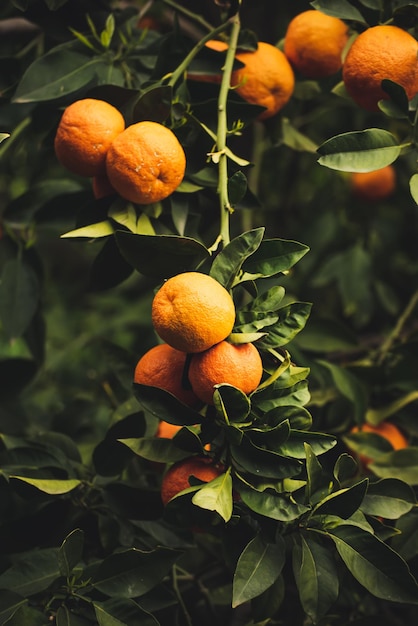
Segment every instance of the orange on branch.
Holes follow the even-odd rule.
[[[263,368],[261,357],[256,347],[251,343],[239,344],[235,345],[223,340],[206,351],[193,355],[189,366],[189,378],[194,392],[204,403],[213,404],[214,385],[224,383],[232,385],[246,394],[253,392],[258,386],[262,378]]]
[[[134,382],[138,384],[153,386],[164,390],[170,393],[186,405],[193,407],[200,404],[199,400],[193,392],[187,385],[187,376],[185,370],[187,354],[176,349],[166,344],[159,344],[146,352],[139,360],[135,368],[134,375]]]
[[[173,193],[183,180],[186,166],[186,157],[182,146],[174,133],[164,125],[150,121],[143,121],[131,125],[116,137],[109,149],[106,159],[106,171],[110,182],[120,196],[129,201],[139,204],[147,204],[161,201]]]
[[[406,31],[396,26],[390,25],[379,25],[367,29],[355,39],[346,56],[343,66],[342,78],[347,92],[360,107],[370,111],[379,111],[378,102],[383,99],[389,99],[389,95],[383,90],[381,84],[382,80],[387,79],[399,84],[404,88],[409,101],[418,93],[418,41]]]
[[[307,10],[297,15],[290,21],[285,35],[284,52],[294,69],[307,78],[317,79],[330,76],[339,71],[342,65],[342,54],[348,39],[348,27],[341,19],[327,15],[318,10]]]
[[[169,278],[156,293],[152,305],[152,320],[155,330],[162,340],[178,350],[191,353],[200,352],[223,340],[231,333],[235,319],[235,306],[232,298],[228,291],[217,281],[208,275],[197,272],[185,272]]]
[[[191,485],[189,480],[192,476],[202,481],[207,483],[213,480],[223,473],[224,470],[222,466],[215,464],[211,458],[199,456],[192,456],[174,463],[167,471],[162,479],[161,490],[161,498],[164,506],[175,496],[182,491],[190,487]]]
[[[125,121],[120,111],[106,101],[96,99],[87,98],[76,101],[66,108],[59,122],[54,141],[55,154],[62,165],[70,171],[81,176],[90,177],[103,174],[105,170],[106,156],[112,141],[125,130]]]

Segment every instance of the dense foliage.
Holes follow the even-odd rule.
[[[294,95],[280,113],[260,123],[259,109],[228,88],[234,61],[234,45],[252,51],[260,40],[282,46],[287,25],[293,16],[312,7],[345,20],[352,35],[378,23],[391,21],[415,35],[418,13],[415,2],[360,0],[273,2],[268,0],[116,2],[108,0],[7,0],[0,8],[0,166],[0,624],[38,626],[209,625],[315,624],[330,625],[414,624],[417,618],[418,534],[416,490],[418,483],[417,369],[418,365],[418,250],[417,97],[409,103],[401,86],[386,80],[388,97],[375,114],[360,110],[344,92],[340,74],[314,82],[297,75]],[[150,317],[152,296],[166,278],[191,269],[209,274],[232,292],[238,313],[231,341],[255,343],[263,357],[264,379],[249,397],[228,384],[217,387],[214,405],[197,412],[164,391],[132,383],[136,360],[158,341]],[[169,126],[180,140],[187,157],[186,177],[177,190],[161,203],[138,206],[113,195],[95,199],[90,179],[70,174],[57,161],[52,143],[64,107],[84,96],[106,100],[121,110],[128,124],[147,119]],[[159,491],[165,464],[208,451],[226,468],[225,473],[207,485],[195,481],[187,492],[163,507]],[[350,187],[350,172],[377,169],[393,162],[398,186],[391,197],[372,204],[357,198]],[[409,446],[398,451],[376,433],[352,432],[352,427],[389,421],[402,428]],[[153,437],[160,419],[184,426],[172,440]],[[205,49],[205,41],[226,34],[231,40],[229,53]],[[223,67],[223,83],[197,81],[198,75],[219,73]],[[367,465],[350,455],[372,458]]]

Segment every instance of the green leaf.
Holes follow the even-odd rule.
[[[158,278],[168,278],[182,272],[195,269],[200,263],[209,258],[209,252],[201,243],[192,238],[173,235],[151,235],[135,234],[123,231],[115,231],[116,241],[123,256],[130,265],[143,275]]]
[[[395,400],[391,403],[378,409],[369,408],[366,413],[366,422],[375,426],[376,426],[390,417],[398,413],[406,406],[412,402],[418,401],[418,390],[413,390]]]
[[[289,386],[285,385],[281,386],[281,375],[277,380],[267,387],[261,388],[253,393],[251,398],[253,409],[258,413],[262,414],[275,408],[287,406],[302,406],[308,402],[310,398],[307,381],[303,380],[299,381],[294,384]]]
[[[244,422],[250,413],[251,405],[250,400],[247,395],[237,388],[227,384],[222,384],[215,387],[214,398],[214,404],[218,412],[223,415],[226,423],[231,422]]]
[[[352,20],[367,25],[366,21],[362,14],[346,0],[315,0],[309,4],[313,7],[328,15],[344,20]]]
[[[306,463],[307,481],[306,486],[306,499],[312,504],[316,503],[328,496],[332,486],[330,483],[330,477],[324,469],[314,453],[310,445],[305,443]]]
[[[282,136],[281,140],[283,144],[297,151],[315,153],[318,146],[313,141],[303,134],[293,126],[288,118],[283,118],[282,123]]]
[[[353,407],[357,423],[360,423],[363,419],[365,414],[367,403],[366,391],[359,379],[347,369],[332,363],[322,360],[318,360],[318,363],[327,369],[330,373],[336,387],[341,394],[350,401]]]
[[[397,519],[408,512],[417,505],[417,501],[414,490],[406,483],[396,478],[388,478],[369,483],[367,492],[360,507],[363,512],[369,515],[379,516],[388,519]]]
[[[113,14],[109,14],[106,20],[105,29],[101,32],[100,37],[100,41],[104,48],[108,49],[112,40],[115,29],[115,19]]]
[[[283,539],[279,536],[275,544],[267,543],[258,535],[249,542],[240,556],[238,561],[233,580],[232,607],[234,608],[258,596],[271,586],[277,579],[281,572],[285,562],[285,544]]]
[[[104,61],[99,57],[93,57],[85,53],[88,51],[81,52],[74,49],[74,42],[54,47],[46,54],[33,62],[24,73],[17,87],[13,100],[18,103],[54,100],[75,93],[85,86],[97,82],[97,71]]]
[[[282,239],[264,239],[258,248],[249,258],[245,260],[242,266],[243,273],[238,282],[242,282],[259,278],[268,278],[284,272],[288,270],[300,260],[309,250],[308,246],[295,241]]]
[[[0,133],[0,143],[1,143],[6,139],[10,137],[10,134],[8,133]]]
[[[418,446],[409,446],[408,448],[396,450],[378,455],[368,467],[373,473],[382,478],[390,478],[394,476],[403,481],[411,485],[418,485]]]
[[[399,84],[387,79],[383,79],[381,84],[382,88],[389,96],[391,100],[380,100],[378,103],[379,109],[383,111],[388,116],[397,119],[404,119],[409,120],[409,106],[408,97],[403,87]]]
[[[243,233],[235,238],[215,257],[210,270],[210,276],[215,279],[227,289],[231,288],[242,267],[243,262],[257,250],[261,243],[264,233],[264,228],[258,228],[253,230]]]
[[[157,85],[143,91],[137,101],[135,102],[132,113],[132,118],[134,121],[139,120],[147,120],[159,123],[164,123],[170,115],[171,109],[171,105],[173,97],[172,92],[172,87],[168,85]]]
[[[52,495],[62,495],[70,492],[80,485],[81,481],[77,479],[60,480],[52,479],[38,479],[14,475],[10,475],[10,478],[26,483],[45,493]]]
[[[414,173],[411,177],[409,181],[410,192],[412,197],[416,204],[418,204],[418,173]]]
[[[39,299],[39,281],[37,276],[32,267],[25,262],[18,259],[11,259],[5,263],[0,278],[0,321],[4,331],[9,339],[20,337],[28,327],[38,307]]]
[[[122,598],[132,598],[143,595],[157,585],[167,574],[179,556],[180,552],[162,547],[158,547],[154,550],[146,552],[133,548],[123,552],[115,553],[105,558],[99,566],[92,579],[93,586],[103,593],[111,597]]]
[[[313,512],[314,515],[333,515],[345,519],[351,517],[360,507],[366,493],[369,480],[366,478],[356,484],[347,488],[343,488],[328,495],[317,504]]]
[[[188,455],[188,452],[180,449],[170,440],[162,438],[134,438],[120,439],[119,441],[125,445],[137,455],[151,461],[163,463],[172,463],[183,458]]]
[[[217,512],[223,518],[225,522],[229,521],[232,515],[233,506],[232,491],[232,478],[229,470],[203,486],[196,492],[192,498],[192,503],[204,509]]]
[[[55,548],[46,548],[44,549],[32,550],[31,552],[20,554],[11,567],[9,568],[0,575],[0,589],[6,589],[11,590],[20,595],[26,597],[45,591],[53,581],[57,579],[60,575],[57,556],[59,551]]]
[[[337,441],[334,436],[324,433],[309,431],[300,431],[295,429],[291,429],[289,438],[282,444],[280,446],[278,450],[286,456],[302,459],[306,458],[305,444],[308,443],[315,455],[319,456],[332,448],[336,445]]]
[[[278,321],[271,326],[264,327],[264,331],[268,334],[260,339],[257,345],[264,349],[281,347],[293,340],[296,336],[305,326],[308,320],[312,307],[312,303],[300,302],[293,302],[278,310]]]
[[[98,238],[110,236],[114,233],[114,229],[111,222],[108,219],[103,221],[99,222],[75,229],[67,232],[61,235],[61,238],[70,238],[85,237],[95,239],[93,238]]]
[[[300,517],[309,511],[309,507],[299,503],[292,499],[289,493],[280,494],[270,489],[261,492],[254,489],[239,488],[239,492],[242,500],[250,509],[260,515],[282,522],[287,523],[292,522]]]
[[[263,449],[253,444],[245,435],[240,446],[231,446],[231,452],[232,458],[238,470],[250,473],[260,477],[281,479],[297,475],[301,469],[301,462],[296,459],[289,458],[271,451]]]
[[[0,589],[0,625],[6,624],[11,616],[21,607],[27,603],[27,599],[16,593],[12,591],[5,589]]]
[[[97,621],[100,626],[159,626],[159,622],[149,613],[140,607],[137,603],[130,599],[111,598],[102,602],[94,601],[93,604]]]
[[[398,157],[401,151],[401,147],[394,135],[383,129],[374,128],[361,131],[352,131],[335,136],[323,143],[317,150],[320,156],[318,160],[320,164],[332,169],[349,172],[367,172],[382,168],[394,162]]]
[[[357,581],[367,589],[371,594],[386,601],[414,604],[418,604],[418,586],[405,561],[393,550],[386,544],[375,536],[355,526],[341,525],[326,534],[334,541],[338,552],[348,569]]]
[[[84,533],[81,529],[77,528],[67,535],[60,547],[58,553],[58,562],[60,571],[63,576],[69,577],[75,566],[81,561],[84,547]]]
[[[194,425],[202,421],[202,415],[196,411],[180,402],[177,398],[165,390],[155,387],[134,383],[133,386],[134,395],[143,408],[156,417],[170,423],[182,425]]]
[[[312,620],[315,625],[327,612],[336,600],[339,592],[339,586],[338,573],[332,551],[310,536],[300,534],[300,544],[295,544],[292,555],[293,569],[301,603],[305,612]]]

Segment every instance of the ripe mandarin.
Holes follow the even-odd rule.
[[[165,506],[172,498],[185,489],[191,486],[189,479],[192,476],[202,481],[207,483],[213,480],[223,473],[223,468],[213,463],[212,459],[208,457],[196,456],[192,456],[174,463],[167,471],[162,479],[161,490],[161,500]]]
[[[266,42],[259,42],[256,51],[237,51],[236,58],[243,63],[244,67],[233,71],[231,77],[231,86],[243,99],[252,104],[262,106],[266,108],[257,118],[263,120],[272,117],[284,107],[292,96],[295,84],[294,74],[290,64],[283,52],[276,47]],[[216,75],[192,74],[188,77],[205,82],[220,82],[222,74]],[[210,48],[217,51],[225,51],[229,45],[219,40],[209,40],[206,45]]]
[[[105,172],[106,155],[113,140],[125,130],[125,122],[123,116],[114,106],[102,100],[87,98],[74,102],[65,109],[58,126],[54,141],[55,154],[62,165],[70,171],[81,176],[92,177]]]
[[[108,151],[106,159],[106,171],[110,182],[122,198],[137,204],[147,204],[161,201],[174,192],[182,181],[185,173],[186,159],[183,148],[176,136],[169,128],[156,122],[148,121],[142,121],[129,126],[115,138]]]
[[[228,291],[217,281],[208,275],[197,272],[185,272],[169,278],[158,291],[154,297],[152,305],[152,320],[155,330],[162,340],[178,350],[191,353],[200,352],[223,340],[231,333],[235,319],[235,308],[233,300]]]
[[[316,79],[330,76],[338,72],[342,65],[342,52],[348,40],[348,27],[341,19],[327,15],[317,10],[309,10],[298,14],[290,22],[286,32],[284,44],[284,52],[294,69],[298,71],[304,77]]]
[[[247,394],[253,392],[261,381],[263,370],[261,357],[256,347],[251,343],[234,345],[226,341],[222,341],[205,351],[192,356],[189,369],[189,378],[194,392],[204,403],[213,404],[214,385],[225,383],[232,385]]]
[[[360,107],[370,111],[379,111],[378,102],[382,99],[389,99],[388,95],[381,87],[382,79],[388,79],[399,84],[405,89],[408,99],[412,99],[418,91],[418,41],[406,31],[396,26],[390,25],[379,25],[367,29],[356,37],[344,60],[342,77],[347,92]]]
[[[160,388],[174,395],[178,400],[187,405],[192,407],[200,404],[199,400],[187,384],[187,377],[185,373],[186,358],[187,354],[176,349],[166,344],[159,344],[146,352],[139,360],[135,368],[134,375],[134,383],[152,386]]]
[[[368,172],[358,172],[352,173],[350,182],[353,194],[359,198],[368,202],[373,202],[385,199],[393,193],[396,187],[396,173],[392,164],[380,169]]]

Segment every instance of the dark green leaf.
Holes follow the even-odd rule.
[[[394,135],[383,129],[374,128],[361,131],[353,131],[338,135],[324,142],[318,149],[319,156],[318,163],[332,169],[349,172],[367,172],[382,168],[396,160],[401,152],[401,146]]]
[[[303,431],[292,429],[289,438],[277,449],[286,456],[302,459],[306,458],[305,444],[308,443],[316,456],[323,454],[335,446],[337,442],[334,436],[323,433],[308,431]]]
[[[367,405],[367,400],[365,388],[358,378],[351,372],[347,369],[330,362],[319,360],[318,362],[330,372],[334,383],[340,393],[352,403],[357,422],[360,422],[365,413]]]
[[[260,477],[281,479],[296,475],[301,471],[301,462],[297,460],[257,447],[246,437],[244,437],[240,446],[231,446],[231,451],[232,457],[238,469]]]
[[[314,510],[314,515],[333,515],[345,519],[350,517],[360,508],[368,486],[368,479],[366,478],[351,487],[341,489],[330,494],[317,504]]]
[[[0,279],[0,318],[4,331],[9,338],[13,338],[20,337],[28,327],[36,311],[39,301],[39,281],[37,276],[31,266],[18,259],[12,259],[5,264]]]
[[[215,257],[210,270],[210,275],[223,285],[226,289],[230,289],[233,285],[238,275],[245,260],[249,257],[257,250],[261,243],[264,233],[264,228],[259,228],[243,233],[234,239]]]
[[[84,532],[80,529],[75,529],[65,538],[60,547],[58,553],[58,562],[60,571],[62,575],[68,577],[76,565],[81,561],[84,547]]]
[[[389,96],[391,100],[381,100],[378,104],[379,108],[388,116],[398,119],[409,119],[409,104],[407,94],[402,86],[388,79],[384,79],[382,82],[382,88]]]
[[[382,478],[390,478],[394,476],[403,481],[411,485],[418,485],[418,446],[409,446],[408,448],[397,450],[379,455],[368,467],[378,476]]]
[[[111,597],[124,598],[131,598],[143,595],[158,584],[168,572],[179,556],[179,552],[166,548],[160,547],[148,552],[144,552],[135,548],[108,556],[99,566],[93,577],[92,583],[95,588]]]
[[[324,616],[338,597],[339,589],[338,573],[332,552],[327,548],[310,536],[300,534],[300,545],[296,543],[293,550],[293,568],[302,606],[307,614],[315,624]]]
[[[339,18],[343,20],[352,20],[367,25],[366,21],[362,14],[346,0],[315,0],[310,3],[313,7],[328,15]]]
[[[416,506],[417,502],[415,494],[412,488],[407,484],[396,478],[386,478],[369,484],[367,492],[361,505],[361,510],[367,514],[382,517],[386,519],[397,519],[408,512]]]
[[[133,387],[135,396],[144,409],[156,417],[167,422],[180,425],[194,425],[201,422],[202,418],[201,414],[177,400],[173,395],[159,388],[134,383]]]
[[[148,460],[163,463],[172,463],[183,458],[188,455],[188,452],[177,447],[171,440],[163,438],[146,438],[136,438],[120,439],[120,442],[125,445],[137,455]]]
[[[285,544],[283,539],[279,536],[275,544],[267,543],[259,536],[257,536],[249,542],[240,556],[234,575],[233,584],[233,589],[232,606],[236,607],[253,598],[257,597],[272,585],[278,578],[282,570],[285,560]]]
[[[0,588],[11,590],[25,597],[27,597],[46,590],[52,582],[60,576],[60,572],[58,564],[58,549],[54,548],[44,548],[46,549],[33,550],[32,552],[23,554],[18,558],[12,566],[0,575]]]
[[[154,86],[144,91],[134,105],[132,113],[132,122],[147,120],[154,121],[158,123],[164,123],[170,114],[172,98],[172,88],[167,85],[157,85],[159,86]]]
[[[199,264],[210,256],[207,249],[195,239],[173,235],[148,235],[136,234],[124,231],[115,231],[116,241],[122,254],[128,263],[143,275],[158,278],[168,278],[182,272],[196,269]]]
[[[247,178],[242,171],[238,170],[228,179],[228,194],[230,203],[232,207],[235,207],[244,197],[247,191]]]
[[[305,443],[306,463],[307,481],[306,486],[306,499],[313,505],[329,495],[332,485],[329,474],[324,469],[314,453],[310,445]]]
[[[131,599],[126,599],[112,598],[103,602],[97,601],[93,602],[95,613],[99,626],[159,626],[159,622],[149,613],[143,609]]]
[[[418,586],[405,561],[393,550],[375,536],[357,527],[341,525],[326,534],[334,541],[338,552],[347,567],[356,580],[372,594],[387,601],[414,604],[418,604]]]
[[[250,401],[247,395],[238,389],[228,384],[222,384],[216,387],[215,386],[214,399],[214,404],[220,414],[224,416],[226,422],[243,422],[249,415],[251,406]]]
[[[271,326],[265,327],[264,330],[268,334],[260,339],[257,345],[264,349],[280,347],[290,342],[305,326],[310,314],[312,306],[310,303],[300,302],[293,302],[278,310],[279,320]]]
[[[14,613],[22,606],[27,603],[27,598],[21,596],[13,591],[5,589],[0,589],[0,625],[3,626]]]
[[[263,516],[286,523],[292,522],[300,517],[310,509],[306,506],[298,503],[287,494],[277,493],[270,489],[261,492],[254,489],[240,488],[239,492],[243,502],[253,511]]]
[[[274,276],[288,270],[300,260],[309,250],[308,246],[292,240],[276,239],[266,239],[261,242],[259,247],[249,258],[245,260],[242,266],[243,274],[240,279],[240,282],[262,278],[266,278]]]

